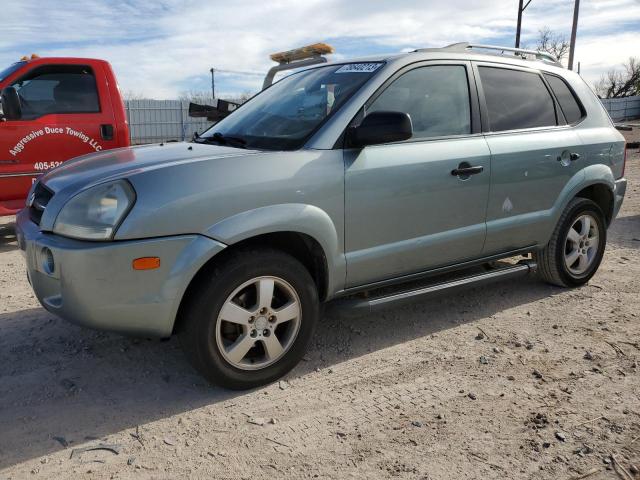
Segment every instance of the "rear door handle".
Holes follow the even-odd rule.
[[[557,157],[557,161],[562,162],[566,167],[569,163],[570,160],[572,162],[577,160],[580,158],[580,154],[575,152],[571,152],[567,150],[565,150]]]
[[[485,167],[481,166],[471,166],[465,162],[463,162],[455,169],[451,170],[451,175],[456,176],[467,176],[482,173]]]

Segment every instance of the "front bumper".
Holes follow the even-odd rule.
[[[622,205],[623,201],[626,191],[627,185],[627,181],[624,177],[615,182],[614,201],[613,212],[611,220],[613,221],[617,216]]]
[[[102,242],[79,241],[43,232],[30,219],[25,209],[18,214],[16,221],[18,242],[26,261],[29,280],[40,303],[49,311],[71,322],[92,328],[142,336],[165,337],[171,334],[181,300],[190,282],[201,267],[226,246],[202,235],[185,235],[141,240]],[[132,263],[133,259],[151,256],[160,257],[160,267],[153,270],[133,270]]]

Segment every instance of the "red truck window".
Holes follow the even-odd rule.
[[[95,77],[91,68],[87,66],[77,65],[46,65],[35,69],[17,81],[13,85],[17,90],[21,100],[23,119],[34,119],[47,114],[84,113],[95,113],[100,112],[100,106]]]

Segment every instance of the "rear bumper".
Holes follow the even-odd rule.
[[[627,185],[627,180],[624,178],[615,181],[614,200],[614,204],[613,209],[612,216],[611,220],[614,220],[618,214],[623,202],[626,191]]]
[[[209,259],[224,249],[225,245],[200,235],[185,235],[143,240],[108,242],[84,242],[42,232],[31,220],[25,210],[17,215],[16,227],[19,245],[25,258],[30,282],[39,301],[47,310],[71,322],[92,328],[142,336],[165,337],[171,334],[180,302],[192,278]],[[138,257],[158,256],[161,260],[160,267],[154,270],[139,271],[132,268],[132,261]]]

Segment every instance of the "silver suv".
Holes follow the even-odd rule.
[[[625,144],[597,97],[577,74],[562,68],[552,57],[539,53],[457,43],[449,47],[317,66],[292,74],[272,85],[190,143],[159,144],[104,152],[77,158],[44,175],[32,188],[27,207],[17,216],[18,234],[35,294],[46,309],[70,321],[91,327],[145,336],[165,337],[177,333],[191,362],[208,380],[230,388],[247,388],[271,382],[294,367],[306,349],[318,321],[321,303],[341,298],[343,306],[365,311],[470,284],[537,271],[546,282],[570,288],[586,283],[596,272],[605,250],[606,230],[621,206],[626,187],[624,178]],[[469,274],[469,268],[524,254],[528,259]]]

